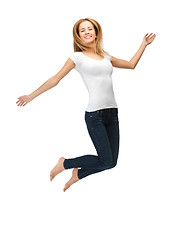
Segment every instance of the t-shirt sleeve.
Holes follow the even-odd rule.
[[[111,55],[109,56],[110,55],[106,55],[107,58],[110,62],[111,60]]]
[[[78,66],[78,60],[76,52],[72,53],[69,57],[70,59],[71,57],[71,59],[75,64],[76,65],[75,68],[76,70]]]

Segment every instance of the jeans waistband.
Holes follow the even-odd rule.
[[[104,109],[100,109],[95,111],[90,112],[92,113],[96,113],[95,112],[97,113],[108,112],[113,112],[113,113],[117,112],[118,114],[118,108],[108,108]]]

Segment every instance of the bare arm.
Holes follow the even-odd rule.
[[[144,37],[142,42],[138,50],[135,54],[130,61],[128,61],[112,57],[111,58],[111,62],[114,67],[121,68],[135,69],[135,68],[143,53],[147,45],[151,44],[154,40],[156,36],[156,34],[151,33],[148,37],[148,32]]]
[[[146,45],[143,41],[142,43],[138,50],[131,60],[129,61],[124,60],[113,57],[111,57],[111,62],[113,66],[119,68],[134,69],[143,53],[146,47]]]
[[[55,75],[49,79],[37,89],[29,95],[33,98],[31,99],[33,99],[39,95],[55,86],[59,83],[61,79],[65,77],[74,67],[75,64],[74,63],[71,59],[68,59],[60,71]]]
[[[33,100],[35,98],[41,94],[57,85],[63,77],[65,77],[75,66],[75,64],[69,57],[68,60],[67,60],[62,68],[57,74],[50,78],[37,89],[33,92],[31,94],[22,96],[17,99],[20,99],[16,102],[18,105],[19,106],[24,106],[29,102]]]
[[[142,42],[138,50],[131,60],[130,59],[130,63],[133,65],[133,69],[135,68],[143,53],[146,47],[153,42],[156,36],[157,35],[152,33],[148,35],[148,32],[144,37]]]
[[[145,44],[147,43],[142,42],[138,50],[131,60],[130,61],[131,65],[132,63],[133,69],[135,68],[143,53],[147,45]]]
[[[111,62],[113,67],[120,68],[133,69],[133,64],[132,63],[125,60],[119,59],[112,56],[111,57]]]

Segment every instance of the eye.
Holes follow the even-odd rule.
[[[81,30],[82,33],[84,30]],[[88,29],[91,30],[93,29]]]

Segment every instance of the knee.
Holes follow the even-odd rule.
[[[117,163],[117,161],[116,161],[111,165],[111,169],[112,168],[116,167]]]
[[[117,161],[113,162],[112,162],[104,166],[105,169],[109,169],[113,168],[117,165]]]
[[[113,163],[112,163],[110,168],[112,168],[116,167],[117,163],[117,159],[114,159]]]
[[[112,159],[113,161],[113,159],[108,158],[108,161],[104,161],[101,163],[101,167],[104,171],[105,170],[112,168],[113,163]]]
[[[106,164],[102,164],[104,165],[100,168],[103,170],[106,170],[114,168],[117,164],[117,161],[112,163]]]
[[[107,157],[106,155],[106,159],[103,159],[102,163],[101,161],[101,168],[104,170],[114,168],[117,164],[117,159],[113,159],[113,157],[109,156]]]

